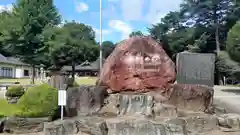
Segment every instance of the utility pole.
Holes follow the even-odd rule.
[[[102,70],[103,60],[102,56],[103,58],[102,53],[102,0],[100,0],[100,39],[99,37],[100,41],[100,53],[99,51],[100,55],[99,57],[100,61],[100,72]]]

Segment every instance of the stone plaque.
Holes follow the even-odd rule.
[[[212,86],[214,85],[214,81],[215,61],[215,54],[205,53],[196,53],[182,52],[177,55],[177,82],[181,84],[201,84],[205,85]]]

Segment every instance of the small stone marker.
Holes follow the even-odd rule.
[[[5,93],[6,95],[7,87],[3,86],[5,87],[0,87],[0,91],[1,93],[0,94],[3,95],[3,98],[6,98]],[[1,97],[0,96],[0,98],[1,98]]]
[[[58,93],[58,105],[61,106],[61,120],[63,120],[63,107],[66,106],[66,102],[67,98],[66,90],[59,90]]]
[[[199,84],[211,86],[214,86],[214,82],[215,62],[215,54],[205,53],[194,53],[186,52],[182,52],[177,55],[177,82],[181,84]]]
[[[58,90],[65,89],[66,89],[66,86],[65,86],[67,83],[67,76],[59,74],[60,75],[55,75],[51,76],[51,77],[48,84],[53,87],[57,88]]]

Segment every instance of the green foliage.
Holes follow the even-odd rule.
[[[238,72],[240,72],[240,67],[239,63],[236,63],[238,62],[232,60],[229,56],[229,54],[225,51],[221,51],[223,52],[220,52],[217,58],[216,63],[216,67],[218,70],[219,71],[226,76],[233,76]]]
[[[17,105],[18,109],[18,110],[15,114],[16,116],[25,117],[51,117],[54,115],[55,111],[58,107],[58,93],[57,89],[51,87],[47,84],[43,84],[35,87],[29,88],[26,92],[20,99]]]
[[[4,118],[5,116],[2,114],[0,114],[0,118]]]
[[[170,57],[171,56],[173,60],[177,53],[182,51],[186,49],[190,52],[205,53],[213,53],[217,50],[227,50],[229,55],[225,52],[220,52],[217,58],[216,67],[221,74],[227,76],[235,76],[236,78],[240,78],[239,66],[240,58],[239,40],[240,41],[239,35],[240,28],[238,28],[240,25],[235,23],[240,19],[240,7],[239,2],[234,3],[234,1],[230,0],[199,0],[195,1],[191,0],[184,0],[182,3],[178,12],[170,12],[162,18],[160,23],[154,24],[148,29],[151,36],[157,40],[162,42],[163,47]],[[227,44],[225,47],[226,41],[227,39]]]
[[[239,22],[235,25],[234,25],[232,29],[228,32],[227,45],[226,47],[227,51],[232,59],[240,63],[240,22]]]
[[[24,93],[25,92],[23,87],[21,86],[15,86],[13,87],[9,87],[5,95],[8,97],[21,97]]]
[[[52,65],[53,63],[56,67],[60,67],[64,65],[70,65],[74,64],[75,65],[83,62],[86,60],[92,61],[96,60],[99,48],[98,47],[95,41],[95,34],[93,30],[90,26],[80,23],[73,22],[65,23],[63,27],[59,27],[53,28],[53,32],[47,32],[45,33],[47,38],[52,38],[46,42],[50,47],[50,55],[52,59]]]
[[[231,26],[231,24],[229,24],[230,20],[233,22],[236,21],[236,17],[233,21],[232,19],[228,18],[234,14],[235,5],[232,0],[206,0],[196,1],[188,0],[184,0],[183,4],[181,5],[182,11],[185,16],[188,20],[192,20],[194,22],[193,27],[197,27],[201,26],[202,28],[206,29],[207,34],[211,36],[210,37],[207,41],[204,48],[202,48],[202,52],[212,52],[215,50],[219,50],[224,48],[224,46],[223,45],[226,39],[226,34],[228,30]]]
[[[10,12],[0,25],[1,34],[0,37],[0,41],[4,46],[5,49],[13,55],[19,57],[28,64],[35,65],[41,64],[41,60],[45,58],[44,55],[48,50],[47,46],[44,45],[42,33],[45,27],[51,25],[57,25],[60,21],[60,17],[56,9],[53,4],[53,0],[17,0],[12,12]]]
[[[0,117],[7,117],[15,115],[14,114],[17,110],[16,104],[9,104],[7,100],[5,99],[0,99],[0,107],[1,105],[0,113]]]
[[[219,40],[222,49],[224,49],[224,43],[226,39],[226,34],[229,29],[236,21],[236,20],[240,18],[240,10],[239,6],[235,4],[228,0],[199,0],[201,1],[184,0],[180,7],[179,12],[170,12],[162,18],[160,23],[153,25],[149,30],[150,35],[164,44],[169,46],[170,49],[173,54],[174,55],[179,52],[184,50],[187,46],[192,45],[198,48],[195,48],[197,52],[212,53],[216,48],[216,44]]]
[[[144,34],[140,31],[134,31],[133,33],[132,31],[129,35],[129,37],[138,36],[144,36]]]
[[[103,43],[102,41],[102,45],[103,57],[106,58],[111,54],[115,47],[114,43],[110,41],[104,41]]]
[[[69,22],[64,24],[63,27],[58,27],[54,28],[52,33],[47,32],[44,34],[48,35],[52,35],[51,36],[49,41],[45,43],[50,46],[50,55],[52,64],[58,69],[65,65],[71,65],[72,67],[72,77],[74,80],[75,72],[75,66],[87,60],[89,61],[93,61],[97,59],[98,55],[99,49],[95,40],[95,33],[91,27],[82,23],[78,23],[73,21],[74,22]]]
[[[206,35],[208,34],[204,33],[197,39],[196,39],[193,45],[188,45],[187,47],[189,52],[197,53],[201,53],[204,49],[206,46],[205,46],[207,43],[207,41],[210,36],[211,35]]]

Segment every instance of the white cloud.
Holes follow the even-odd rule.
[[[147,22],[152,24],[155,23],[160,22],[160,18],[164,17],[165,15],[171,11],[175,11],[179,9],[180,3],[181,5],[182,0],[173,0],[175,1],[171,0],[164,1],[156,0],[150,0],[149,5],[148,11],[146,15],[146,18],[145,18]]]
[[[113,19],[120,18],[119,14],[120,16],[121,14],[121,19],[123,16],[123,19],[128,21],[137,20],[141,20],[143,15],[143,9],[144,3],[148,3],[148,0],[144,1],[146,0],[107,0],[110,2],[107,4],[112,6],[109,6],[103,11],[106,17]],[[121,12],[120,14],[117,12],[116,7],[120,7]]]
[[[122,39],[128,38],[129,35],[132,31],[132,27],[128,24],[120,20],[110,20],[108,24],[109,27],[116,30],[117,31],[122,33]]]
[[[182,0],[168,0],[164,1],[160,0],[116,0],[121,7],[123,19],[129,21],[135,20],[133,21],[143,21],[152,24],[160,21],[160,18],[164,17],[169,11],[174,11],[178,10]],[[108,1],[112,1],[114,0],[110,0]]]
[[[89,8],[87,4],[82,2],[76,4],[76,9],[79,13],[83,12],[88,11]]]
[[[102,29],[102,41],[105,41],[105,37],[112,33],[112,30],[108,29]],[[100,37],[100,29],[94,28],[93,29],[95,32],[96,37],[99,41]]]
[[[6,5],[0,5],[0,12],[5,11],[11,11],[13,7],[12,4],[8,4]]]
[[[155,13],[150,14],[152,13],[148,13],[148,14],[145,18],[148,23],[153,24],[159,23],[161,21],[161,17],[162,18],[168,13],[157,12]]]
[[[121,4],[122,12],[124,19],[129,20],[139,20],[143,17],[142,16],[144,5],[144,0],[121,0]]]
[[[107,35],[112,33],[112,31],[108,29],[102,29],[102,35]],[[96,33],[96,35],[99,35],[100,33],[100,29],[94,28],[93,29]]]

